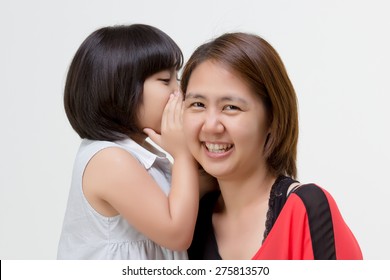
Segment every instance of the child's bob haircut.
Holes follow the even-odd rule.
[[[134,134],[140,133],[137,115],[139,106],[142,102],[144,81],[150,76],[160,71],[173,68],[179,70],[183,63],[183,55],[179,47],[167,34],[152,26],[141,24],[133,24],[133,25],[105,27],[97,30],[87,37],[77,51],[70,65],[66,81],[64,93],[64,105],[66,113],[71,125],[81,138],[110,141],[121,140]]]

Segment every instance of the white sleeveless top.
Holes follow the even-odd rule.
[[[98,213],[89,203],[84,195],[82,188],[82,176],[86,166],[89,161],[96,153],[105,148],[110,147],[117,147],[125,149],[130,153],[144,166],[147,171],[155,180],[167,196],[170,190],[171,174],[171,162],[165,157],[160,157],[150,152],[132,140],[128,139],[121,141],[112,142],[104,141],[93,141],[84,139],[79,148],[75,161],[70,191],[61,235],[58,248],[57,259],[64,259],[149,259],[156,260],[165,259],[169,260],[182,259],[188,259],[186,251],[172,251],[160,246],[138,231],[121,216],[106,217]]]

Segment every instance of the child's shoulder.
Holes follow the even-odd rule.
[[[111,141],[104,141],[83,139],[80,147],[79,154],[78,158],[87,159],[88,166],[94,165],[107,168],[107,170],[115,169],[121,166],[128,166],[132,167],[139,164],[137,159],[123,144]]]

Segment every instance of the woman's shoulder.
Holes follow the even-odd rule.
[[[331,195],[327,190],[320,186],[314,183],[309,183],[305,184],[300,184],[294,187],[288,194],[288,196],[292,195],[293,194],[297,195],[302,201],[306,207],[307,208],[317,207],[322,204],[324,203],[328,203],[329,199],[333,201],[333,197]]]
[[[314,224],[326,224],[332,222],[332,215],[335,219],[336,213],[340,213],[338,207],[334,199],[330,193],[324,188],[314,183],[309,183],[307,184],[301,184],[293,189],[288,195],[287,203],[291,203],[295,205],[292,209],[298,208],[302,209],[301,213],[306,213],[308,219]]]
[[[353,234],[344,220],[339,208],[331,194],[323,187],[313,183],[303,184],[291,191],[286,204],[289,203],[289,207],[293,213],[300,213],[303,220],[307,220],[307,224],[309,229],[312,242],[315,259],[362,259],[362,254],[359,246]],[[328,240],[327,247],[324,240]]]

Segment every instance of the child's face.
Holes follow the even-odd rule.
[[[178,89],[177,72],[175,69],[169,69],[167,70],[161,71],[147,78],[144,83],[143,90],[143,102],[139,110],[138,114],[140,122],[141,129],[146,128],[152,128],[155,132],[160,133],[161,131],[161,122],[163,111],[171,93]]]
[[[196,159],[208,173],[220,179],[233,178],[239,179],[265,168],[266,164],[264,153],[264,147],[269,128],[265,106],[257,94],[238,76],[220,65],[209,61],[205,61],[196,67],[192,73],[186,90],[185,107],[183,119],[188,146]]]

